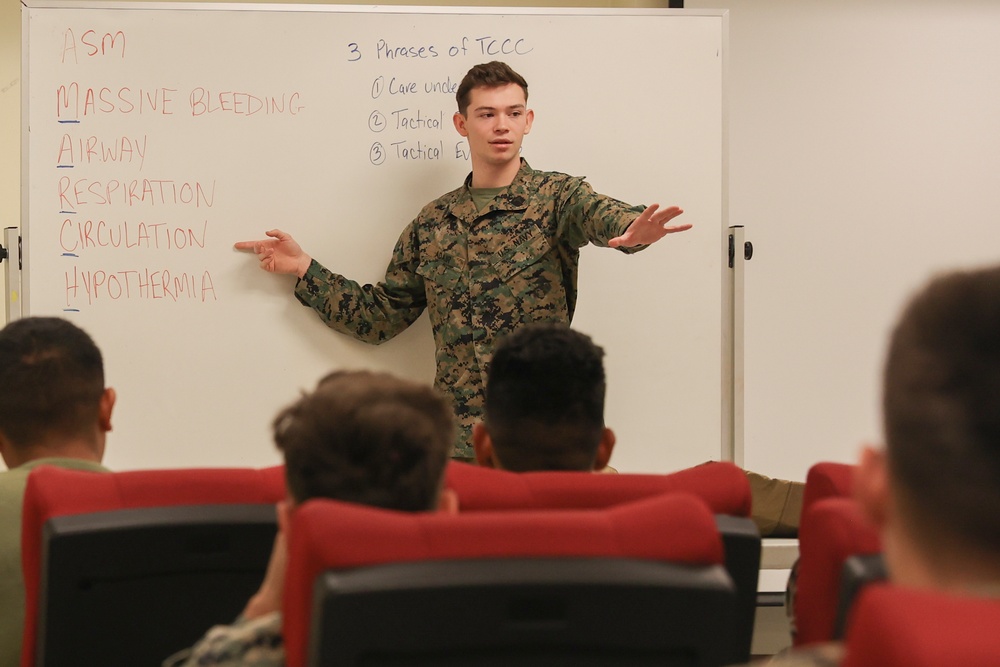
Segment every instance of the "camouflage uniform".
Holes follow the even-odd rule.
[[[473,457],[470,439],[471,426],[479,420],[484,404],[485,376],[496,338],[524,324],[537,321],[570,323],[576,304],[579,249],[590,242],[605,247],[610,239],[620,235],[643,209],[598,194],[580,177],[533,170],[523,161],[514,181],[482,210],[478,210],[469,192],[471,174],[463,186],[428,204],[401,234],[382,282],[362,286],[313,262],[295,287],[296,298],[316,310],[330,328],[377,345],[397,335],[428,309],[436,347],[436,387],[450,397],[460,429],[453,457]]]
[[[165,660],[162,667],[283,667],[285,663],[285,653],[282,632],[282,614],[276,611],[250,620],[241,617],[231,626],[215,626],[193,647],[180,652]]]

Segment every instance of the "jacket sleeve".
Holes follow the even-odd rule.
[[[420,316],[427,304],[423,278],[416,272],[419,261],[419,247],[415,225],[411,223],[398,240],[383,280],[375,284],[362,285],[327,269],[314,260],[303,277],[295,285],[295,296],[301,303],[314,309],[328,326],[335,330],[371,344],[380,344],[402,332]]]
[[[587,182],[579,178],[572,178],[566,185],[558,204],[559,236],[568,243],[578,248],[590,243],[605,248],[611,239],[621,235],[643,210],[645,206],[635,206],[595,192]],[[647,246],[637,246],[628,248],[620,247],[619,250],[628,253],[637,252]]]

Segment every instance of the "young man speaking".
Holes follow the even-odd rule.
[[[329,270],[311,258],[288,233],[275,229],[267,232],[268,239],[235,243],[235,248],[255,251],[264,271],[296,275],[295,297],[315,310],[330,327],[368,343],[379,344],[402,332],[427,309],[436,347],[436,387],[449,396],[459,427],[453,457],[472,460],[471,427],[481,418],[487,369],[496,339],[530,321],[570,323],[576,306],[579,249],[589,243],[632,252],[691,226],[670,224],[682,211],[679,207],[635,207],[595,192],[582,178],[532,169],[520,156],[522,141],[530,131],[535,113],[527,107],[528,83],[503,62],[492,62],[472,67],[456,90],[458,109],[453,118],[455,129],[468,140],[473,170],[460,187],[427,204],[400,235],[382,282],[364,286]]]

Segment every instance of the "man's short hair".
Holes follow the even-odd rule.
[[[423,511],[435,508],[441,488],[443,473],[454,438],[453,418],[448,404],[431,387],[400,379],[388,374],[363,371],[338,371],[324,377],[313,392],[304,395],[277,415],[273,423],[274,441],[284,455],[288,488],[297,504],[312,498],[327,498],[404,511]]]
[[[99,417],[100,400],[105,388],[102,353],[88,334],[68,320],[54,317],[28,317],[11,322],[0,331],[0,430],[13,447],[22,449],[39,444],[51,438],[76,438],[93,434]]]
[[[982,551],[1000,554],[1000,431],[1000,267],[948,274],[931,281],[907,306],[892,335],[885,365],[883,395],[883,411],[889,470],[907,522],[923,545],[956,541]]]
[[[528,85],[525,79],[502,61],[493,61],[491,62],[477,65],[470,69],[461,82],[456,92],[456,99],[459,113],[466,116],[471,97],[471,93],[474,88],[495,88],[511,84],[518,84],[524,92],[526,103],[528,96]]]
[[[587,336],[560,324],[530,324],[515,330],[498,341],[488,372],[484,420],[496,456],[503,468],[514,471],[545,470],[591,470],[604,430],[604,406],[606,383],[603,361],[604,352]]]

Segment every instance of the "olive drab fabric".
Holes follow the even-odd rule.
[[[362,286],[313,262],[294,290],[298,300],[316,310],[329,327],[368,343],[379,344],[402,332],[427,309],[437,350],[435,386],[451,399],[459,428],[453,457],[472,457],[471,428],[481,417],[487,368],[497,338],[526,323],[540,321],[570,323],[576,306],[579,248],[590,243],[606,247],[609,240],[620,235],[644,209],[595,193],[585,179],[555,172],[535,171],[524,160],[513,182],[480,211],[469,192],[471,173],[463,186],[426,205],[401,234],[382,282]],[[621,250],[635,252],[642,246]]]

